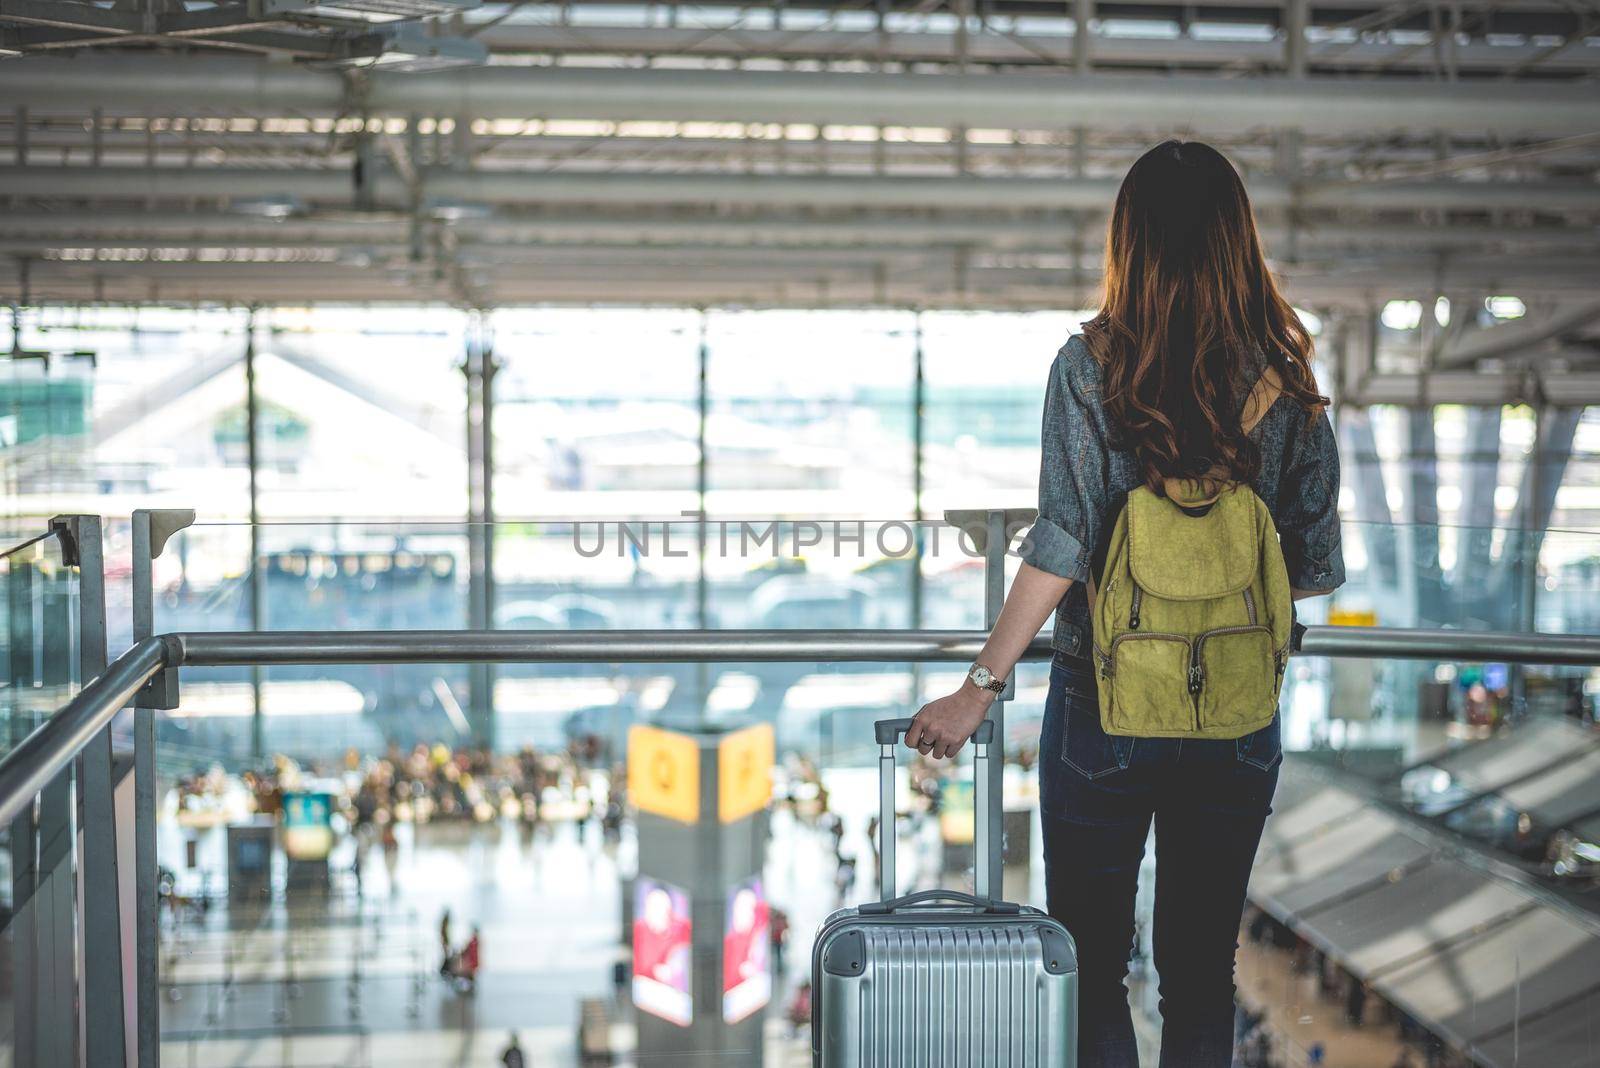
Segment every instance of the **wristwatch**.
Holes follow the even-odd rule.
[[[968,672],[968,679],[978,688],[997,693],[1004,692],[1007,680],[995,677],[991,670],[982,664],[974,664]]]

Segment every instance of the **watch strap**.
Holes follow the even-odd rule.
[[[974,664],[968,673],[968,679],[981,688],[998,694],[1004,692],[1008,680],[997,676],[989,670],[990,680],[987,684],[980,684],[973,676],[975,672],[981,665]]]

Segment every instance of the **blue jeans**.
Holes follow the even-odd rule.
[[[1086,662],[1060,657],[1052,665],[1039,759],[1048,909],[1074,935],[1079,957],[1079,1068],[1138,1068],[1138,1057],[1124,982],[1133,945],[1137,878],[1152,820],[1157,834],[1153,956],[1160,978],[1162,1029],[1161,1068],[1226,1068],[1233,1062],[1234,955],[1249,874],[1275,788],[1282,755],[1279,722],[1235,741],[1114,737],[1101,730],[1095,676]]]

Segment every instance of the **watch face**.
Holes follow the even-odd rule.
[[[981,688],[989,686],[993,679],[992,672],[984,666],[976,666],[972,669],[971,676],[973,681],[977,686]]]

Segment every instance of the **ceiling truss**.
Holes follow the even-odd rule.
[[[0,0],[0,85],[0,290],[3,302],[374,302],[836,305],[1056,307],[1091,298],[1107,208],[1130,161],[1163,136],[1200,137],[1221,146],[1246,174],[1273,262],[1297,301],[1318,309],[1369,308],[1391,297],[1528,292],[1576,306],[1600,287],[1600,7],[1592,0],[1376,4],[1354,0],[1226,0],[1136,5],[1074,0],[884,0],[877,4],[488,4],[429,22],[425,32],[482,41],[489,65],[414,75],[332,67],[369,45],[373,26],[264,13],[260,4],[136,0],[107,7],[64,0]]]

